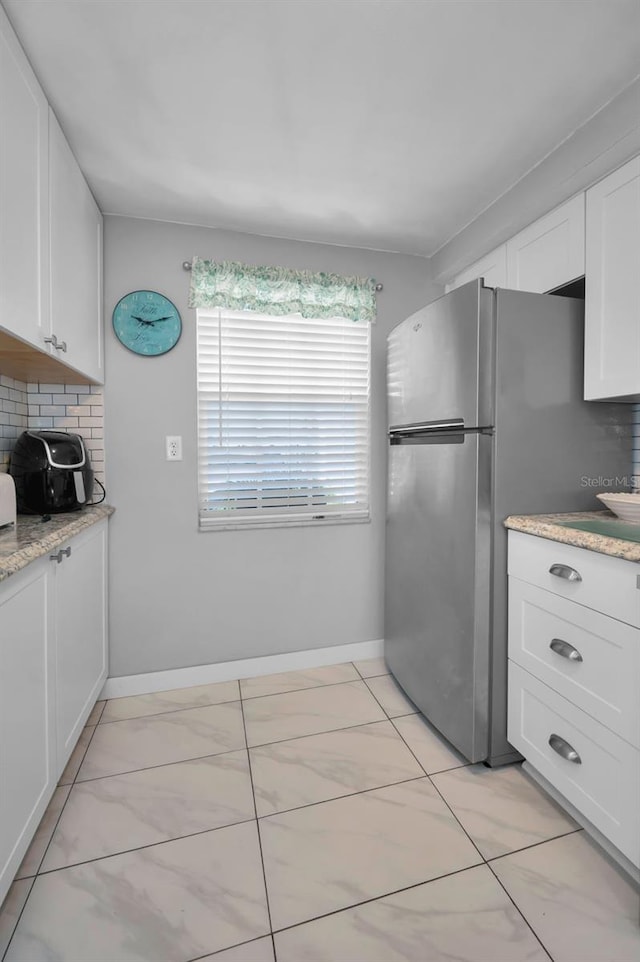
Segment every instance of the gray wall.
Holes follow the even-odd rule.
[[[385,463],[385,340],[389,329],[443,291],[430,282],[428,261],[418,257],[290,241],[196,227],[118,217],[105,217],[105,304],[106,354],[105,421],[108,499],[117,509],[111,523],[110,618],[111,676],[118,676],[382,638]],[[195,312],[187,308],[188,275],[180,265],[195,254],[216,259],[372,276],[384,283],[372,340],[372,523],[362,524],[198,533],[197,525],[196,434],[196,357]],[[183,334],[176,348],[160,358],[141,358],[127,351],[114,337],[110,315],[119,297],[134,289],[155,289],[170,297],[183,315]],[[164,437],[169,433],[183,436],[184,461],[167,463],[164,458]]]

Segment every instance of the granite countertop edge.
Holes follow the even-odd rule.
[[[108,504],[86,507],[80,511],[55,515],[51,515],[51,521],[43,522],[40,516],[19,515],[15,527],[0,530],[0,583],[49,552],[56,549],[78,534],[102,520],[110,517],[116,509]]]
[[[540,515],[515,515],[507,517],[504,523],[505,528],[540,537],[617,558],[634,562],[640,562],[640,543],[633,542],[573,528],[562,527],[558,522],[563,521],[600,520],[616,519],[614,515],[607,511],[594,511]]]

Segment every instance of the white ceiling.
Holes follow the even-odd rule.
[[[213,226],[269,235],[431,255],[634,79],[640,65],[640,2],[634,0],[259,0],[1,0],[104,212]]]

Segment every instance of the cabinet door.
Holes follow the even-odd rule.
[[[51,715],[52,697],[53,648],[49,614],[52,581],[48,561],[43,560],[14,575],[0,586],[0,899],[1,903],[42,816],[55,786],[55,742]]]
[[[54,114],[50,110],[49,121],[50,163],[51,313],[51,328],[59,343],[65,342],[66,350],[57,351],[60,360],[96,381],[103,382],[102,266],[102,217],[88,186]]]
[[[58,774],[62,771],[106,679],[107,670],[106,597],[106,580],[107,522],[103,521],[72,540],[65,550],[70,549],[70,555],[57,564],[55,570],[56,700],[57,759]]]
[[[618,398],[636,401],[640,396],[640,156],[604,179],[586,192],[586,283],[585,306],[585,400]]]
[[[50,332],[49,311],[48,162],[48,105],[4,12],[0,6],[0,327],[41,349],[45,348],[44,339]]]
[[[506,245],[502,245],[458,274],[445,288],[446,293],[470,281],[483,277],[487,287],[507,287],[507,268]]]
[[[510,289],[542,293],[550,291],[582,276],[585,272],[585,195],[581,193],[527,227],[507,242],[507,282]]]

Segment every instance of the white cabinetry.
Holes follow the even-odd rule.
[[[54,114],[49,111],[49,173],[51,285],[51,327],[61,351],[60,360],[97,381],[103,381],[102,268],[102,216]]]
[[[4,12],[0,10],[0,329],[44,352],[93,381],[103,382],[102,263],[102,218],[84,178]]]
[[[640,592],[637,586],[639,565],[513,531],[509,533],[509,685],[508,740],[524,755],[534,772],[539,774],[603,840],[611,844],[632,865],[640,868],[640,717],[638,690],[640,682]]]
[[[507,260],[506,245],[503,244],[468,267],[457,275],[445,288],[447,292],[480,277],[484,278],[486,286],[507,288]]]
[[[94,525],[62,548],[61,563],[55,563],[55,630],[56,648],[55,667],[57,767],[61,772],[75,745],[90,712],[106,680],[107,668],[107,634],[106,630],[107,608],[106,582],[107,560],[107,521]]]
[[[103,520],[0,584],[0,905],[18,868],[77,739],[107,676],[106,589],[107,520]]]
[[[45,349],[44,337],[50,335],[49,302],[48,167],[48,104],[3,10],[0,6],[0,327],[40,349]]]
[[[0,591],[0,904],[19,865],[55,787],[55,721],[51,711],[54,669],[51,612],[51,581],[48,561],[40,560],[13,576]]]
[[[585,272],[585,193],[581,193],[536,221],[508,241],[459,273],[446,288],[447,292],[482,275],[487,286],[542,293],[550,291],[582,276]]]
[[[640,400],[640,156],[601,180],[586,192],[586,225],[587,229],[585,319],[585,399],[590,400],[621,399]]]
[[[529,226],[507,242],[507,286],[512,289],[542,293],[550,291],[582,276],[585,272],[585,206],[584,193],[580,193]]]

